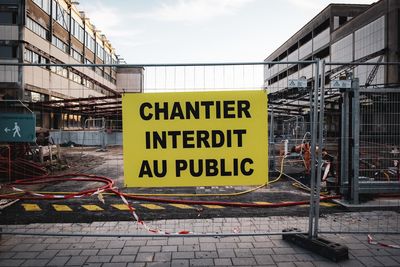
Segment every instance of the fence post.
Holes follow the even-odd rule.
[[[311,165],[310,163],[311,169],[311,182],[310,186],[311,190],[310,195],[310,201],[309,224],[308,235],[309,239],[313,239],[314,229],[315,207],[315,198],[320,196],[316,196],[316,187],[315,189],[316,181],[315,158],[316,145],[317,133],[317,128],[316,121],[317,123],[318,102],[319,72],[319,66],[320,62],[318,58],[315,65],[314,88],[313,106],[311,120],[310,124],[311,128]],[[312,98],[312,92],[309,97]]]
[[[318,234],[319,221],[320,199],[321,184],[322,166],[322,158],[323,136],[324,113],[325,103],[324,105],[325,86],[325,60],[323,60],[321,67],[320,98],[319,122],[318,129],[319,127],[318,154],[318,162],[316,182],[316,192],[317,198],[316,196],[315,213],[315,223],[313,236],[316,238]]]
[[[360,111],[359,88],[359,82],[358,78],[354,78],[352,82],[352,89],[353,93],[352,104],[352,150],[352,178],[351,197],[353,204],[359,204],[359,146],[360,124]]]

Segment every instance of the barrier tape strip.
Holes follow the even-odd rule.
[[[143,226],[148,232],[156,234],[167,235],[182,235],[193,234],[193,232],[187,230],[183,230],[173,233],[168,232],[160,229],[151,227],[142,220],[140,218],[136,212],[135,209],[119,191],[116,187],[111,188],[116,195],[120,197],[122,201],[128,208],[133,217],[139,225]],[[97,196],[100,201],[105,205],[105,201],[102,193],[106,191],[106,189],[99,189],[92,193],[86,193],[70,195],[43,194],[32,192],[25,190],[12,186],[11,189],[15,191],[39,197],[45,197],[57,199],[61,199],[80,198],[84,196]]]
[[[383,246],[384,247],[393,248],[400,249],[400,245],[388,244],[383,243],[378,241],[373,241],[373,240],[372,236],[368,234],[368,244],[377,245]]]

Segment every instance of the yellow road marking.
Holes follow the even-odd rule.
[[[96,205],[81,205],[83,208],[89,211],[102,211],[104,210],[100,207]]]
[[[123,211],[130,210],[128,206],[129,205],[123,204],[112,204],[111,206],[119,210],[125,210]],[[135,210],[135,208],[132,209]]]
[[[253,203],[257,204],[273,204],[270,202],[265,202],[260,201],[256,202]]]
[[[161,210],[166,208],[153,204],[139,204],[142,206],[149,209],[154,210]]]
[[[25,210],[26,211],[41,211],[41,208],[36,204],[21,204]]]
[[[58,211],[62,212],[73,211],[69,206],[65,205],[54,204],[52,205],[55,210]]]
[[[223,209],[224,207],[225,206],[215,205],[203,205],[204,207],[212,209]]]
[[[175,208],[186,209],[194,209],[194,207],[184,204],[169,204],[172,206],[177,207]]]

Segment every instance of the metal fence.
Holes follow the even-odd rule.
[[[282,229],[294,227],[314,237],[323,232],[367,232],[390,233],[399,231],[398,213],[375,211],[384,208],[396,210],[400,204],[395,197],[383,200],[379,194],[398,193],[399,173],[398,161],[399,147],[398,97],[396,88],[360,88],[360,77],[352,76],[352,90],[331,87],[329,83],[342,68],[334,70],[337,64],[316,60],[304,62],[276,62],[216,64],[127,65],[124,69],[140,69],[140,75],[129,81],[129,76],[120,76],[125,80],[121,88],[98,76],[99,72],[119,67],[108,65],[23,64],[23,75],[12,74],[11,79],[24,79],[24,102],[36,114],[37,130],[37,142],[24,144],[6,143],[5,148],[11,147],[12,153],[2,147],[0,174],[3,182],[32,176],[32,168],[42,175],[64,175],[74,173],[110,177],[123,192],[144,198],[127,201],[136,210],[118,210],[124,220],[123,229],[129,224],[129,233],[119,231],[115,224],[101,222],[116,213],[106,213],[89,217],[74,225],[58,223],[59,231],[49,233],[49,224],[20,224],[13,213],[23,213],[29,205],[39,206],[35,219],[51,222],[43,210],[56,210],[59,205],[70,205],[73,212],[85,217],[82,207],[77,207],[74,201],[23,200],[7,207],[0,221],[3,233],[54,235],[94,235],[137,236],[186,232],[193,235],[263,235],[282,234]],[[124,180],[121,109],[120,93],[243,90],[262,90],[268,90],[269,148],[269,184],[255,188],[242,186],[232,187],[149,188],[126,189]],[[98,184],[66,182],[44,187],[22,188],[40,194],[66,195],[70,192],[97,188]],[[85,203],[95,205],[106,211],[114,204],[126,204],[119,195],[110,196],[96,190],[87,195]],[[272,84],[265,79],[277,64],[284,69],[294,65],[304,66],[304,71],[295,76],[286,76]],[[162,197],[188,202],[185,207],[173,203],[154,203],[152,198]],[[15,112],[21,104],[9,105],[2,101],[2,112]],[[363,219],[356,222],[347,209],[357,210]],[[375,67],[366,64],[363,71],[356,72],[365,75]],[[303,80],[306,73],[304,85],[292,86],[289,82]],[[227,205],[211,205],[208,201],[214,198]],[[87,220],[98,220],[98,227],[88,226]],[[149,209],[151,205],[161,207],[156,211]],[[240,202],[252,206],[228,204]],[[109,87],[120,92],[114,95]],[[281,216],[289,216],[290,220],[283,220]],[[375,203],[365,202],[375,198]],[[369,79],[372,84],[379,82]],[[363,206],[371,210],[364,211]]]

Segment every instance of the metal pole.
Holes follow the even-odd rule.
[[[318,90],[319,84],[318,80],[319,70],[319,61],[318,59],[315,65],[314,89],[313,106],[312,115],[310,123],[312,131],[311,132],[311,162],[310,166],[311,170],[311,182],[310,189],[311,187],[310,202],[309,224],[308,235],[309,239],[313,238],[313,223],[315,215],[315,186],[316,177],[315,168],[315,155],[316,145],[317,131],[316,122],[317,118],[318,98]]]
[[[353,94],[352,103],[352,135],[353,139],[352,156],[353,167],[352,174],[352,188],[351,195],[353,204],[359,204],[359,140],[360,120],[359,122],[360,114],[359,89],[359,82],[358,78],[355,78],[352,83]]]
[[[317,171],[316,188],[316,192],[315,217],[315,223],[313,236],[316,238],[318,234],[319,219],[320,201],[320,197],[319,199],[321,186],[322,162],[322,157],[323,137],[324,113],[325,103],[324,105],[325,82],[325,60],[323,60],[321,68],[321,81],[320,100],[319,123],[319,130],[318,153],[318,164]]]

